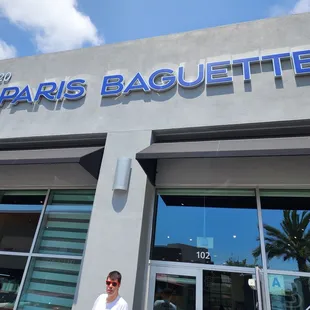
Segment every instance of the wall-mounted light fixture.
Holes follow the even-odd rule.
[[[113,190],[118,190],[127,191],[129,186],[130,177],[131,171],[131,158],[126,158],[122,157],[124,158],[118,158],[117,161],[116,169],[115,173],[113,186]]]

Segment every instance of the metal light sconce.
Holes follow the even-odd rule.
[[[130,178],[131,170],[131,162],[132,162],[131,158],[127,158],[123,157],[124,158],[118,158],[117,160],[117,164],[115,173],[113,186],[113,190],[117,190],[126,191],[128,190]]]

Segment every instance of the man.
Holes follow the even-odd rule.
[[[126,301],[119,295],[119,290],[121,283],[122,276],[121,275],[118,271],[113,271],[108,274],[106,281],[106,294],[101,294],[96,300],[92,309],[93,310],[104,310],[108,309],[115,310],[128,310],[128,305]]]
[[[159,300],[155,301],[154,308],[152,309],[157,310],[163,309],[170,310],[175,310],[178,308],[170,301],[172,296],[172,290],[169,288],[165,288],[162,292],[161,297],[162,295],[162,300]]]

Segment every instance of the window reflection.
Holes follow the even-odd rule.
[[[290,310],[288,309],[301,310],[307,309],[310,305],[310,278],[294,276],[287,276],[281,275],[269,274],[269,288],[271,304],[271,309],[274,310]]]
[[[58,190],[51,192],[49,201],[47,206],[45,212],[34,251],[37,252],[47,254],[82,255],[84,250],[94,197],[94,190]]]
[[[281,191],[263,190],[261,193],[261,200],[264,229],[266,253],[268,260],[268,267],[272,269],[292,270],[296,271],[309,272],[310,270],[310,191]],[[261,254],[258,248],[254,254]]]
[[[255,192],[251,190],[212,190],[160,190],[158,197],[155,236],[152,259],[159,260],[227,265],[250,267],[261,264],[260,255],[253,257],[252,252],[259,244],[257,240],[258,226]]]
[[[72,306],[80,268],[80,261],[71,259],[45,258],[32,258],[30,266],[23,289],[20,301],[17,309],[46,309],[69,310]]]
[[[153,310],[168,309],[172,310],[181,309],[192,310],[196,309],[196,279],[195,277],[175,275],[165,274],[156,274],[156,283],[155,290],[154,303]]]
[[[247,281],[254,276],[247,274],[225,272],[203,271],[203,309],[206,310],[220,309],[218,310],[229,309],[255,309],[258,301],[256,291],[251,289]]]
[[[44,201],[46,193],[46,191],[5,191],[0,194],[0,251],[25,252],[29,252],[37,226]]]
[[[19,287],[23,274],[26,263],[27,258],[26,257],[2,255],[0,261],[0,309],[13,309],[14,305],[17,295]]]

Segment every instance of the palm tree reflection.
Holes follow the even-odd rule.
[[[310,272],[310,230],[309,226],[310,218],[310,211],[304,211],[298,214],[297,210],[283,210],[283,219],[280,225],[282,230],[276,228],[269,225],[264,224],[265,234],[265,247],[268,260],[276,257],[281,258],[285,261],[294,260],[297,262],[298,270],[301,272]],[[309,278],[301,278],[305,305],[310,305]],[[253,257],[259,257],[261,254],[261,250],[258,246],[253,252]]]

